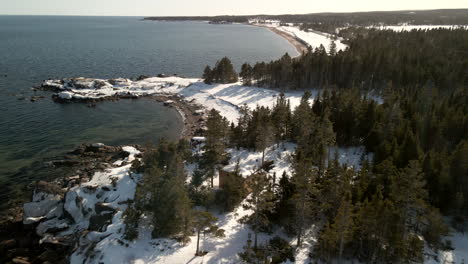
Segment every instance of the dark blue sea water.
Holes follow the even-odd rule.
[[[17,184],[32,179],[18,179],[13,176],[19,169],[44,158],[62,154],[82,143],[99,142],[110,144],[139,144],[165,137],[176,140],[183,126],[176,112],[150,100],[125,100],[99,103],[93,110],[82,104],[59,105],[52,102],[49,93],[37,93],[47,98],[34,103],[20,98],[34,95],[30,88],[48,78],[79,77],[77,76],[104,78],[126,77],[131,78],[142,74],[149,75],[176,73],[183,76],[198,77],[206,64],[213,64],[223,56],[228,56],[238,68],[242,63],[276,59],[285,53],[297,54],[287,41],[266,29],[243,25],[213,25],[197,22],[159,22],[143,21],[137,17],[59,17],[37,16],[0,16],[0,203],[5,201]]]

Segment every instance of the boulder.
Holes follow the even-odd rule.
[[[56,184],[49,182],[41,181],[37,181],[34,187],[34,191],[33,200],[34,201],[44,200],[47,196],[47,194],[59,195],[63,195],[65,191]]]
[[[106,226],[112,223],[112,219],[114,214],[114,212],[107,212],[109,213],[105,213],[91,216],[89,221],[89,225],[88,230],[93,231],[105,231]]]
[[[100,143],[95,143],[91,144],[91,147],[96,148],[98,148],[98,149],[106,146],[104,145],[106,144]]]
[[[51,217],[55,216],[55,214],[48,214],[52,211],[58,211],[57,208],[61,206],[61,198],[59,195],[55,195],[47,194],[43,200],[23,204],[23,224],[30,224],[38,222],[44,218]]]
[[[127,79],[122,78],[118,78],[116,79],[112,79],[108,80],[109,83],[113,85],[124,86],[129,84],[129,80]]]
[[[95,206],[95,211],[97,214],[108,213],[115,213],[116,211],[116,209],[112,207],[108,204],[102,203],[96,203]]]
[[[41,254],[37,257],[41,260],[47,262],[54,263],[62,257],[56,253],[58,253],[58,252],[50,250],[46,250]]]
[[[84,216],[84,210],[82,202],[82,198],[78,196],[75,189],[72,189],[66,194],[65,199],[64,209],[69,216],[77,223],[83,220]]]
[[[4,252],[15,247],[16,247],[17,243],[18,242],[14,239],[8,239],[10,240],[5,240],[0,242],[0,252]]]
[[[109,86],[109,83],[105,82],[107,81],[99,80],[95,80],[94,83],[94,87],[97,89],[101,89],[102,87]]]
[[[138,75],[137,81],[140,81],[145,79],[150,78],[150,76],[144,75],[140,75],[139,77]]]
[[[71,100],[73,97],[73,93],[68,91],[64,91],[66,92],[61,92],[56,95],[59,98],[57,99],[67,100]]]
[[[66,222],[68,221],[57,218],[53,218],[53,219],[46,221],[41,222],[36,228],[36,232],[39,236],[43,236],[47,233],[51,234],[55,234],[65,230],[69,228],[71,226]]]
[[[93,88],[94,86],[94,79],[88,78],[78,77],[80,78],[72,78],[69,83],[75,88],[80,89],[84,89]]]

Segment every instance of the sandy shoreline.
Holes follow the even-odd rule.
[[[293,57],[298,57],[302,55],[304,51],[305,52],[306,52],[308,48],[308,46],[300,40],[293,36],[283,31],[276,29],[276,28],[263,25],[259,24],[252,25],[268,29],[273,32],[286,39],[289,43],[295,47],[299,54],[299,55]]]

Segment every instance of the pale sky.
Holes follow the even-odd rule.
[[[270,0],[0,0],[0,14],[21,15],[63,15],[118,16],[184,16],[191,15],[195,16],[210,15],[236,15],[259,14],[297,14],[323,12],[345,12],[423,9],[462,8],[468,8],[468,0],[347,0]]]

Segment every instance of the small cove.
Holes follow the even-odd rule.
[[[123,100],[116,102],[98,102],[95,108],[90,108],[85,104],[55,104],[50,98],[51,92],[32,92],[31,87],[48,78],[83,77],[102,78],[134,78],[140,75],[174,74],[198,78],[205,65],[214,63],[223,56],[229,56],[238,69],[242,63],[276,59],[286,52],[295,54],[295,49],[285,39],[265,29],[243,25],[213,25],[197,22],[159,22],[143,21],[137,17],[88,17],[0,16],[0,94],[0,202],[3,206],[17,193],[21,193],[21,186],[42,178],[31,173],[23,173],[25,168],[38,161],[64,154],[81,144],[99,142],[112,145],[129,144],[143,144],[156,141],[162,137],[177,139],[184,124],[176,110],[167,108],[151,99]],[[28,100],[34,95],[45,97],[33,103]]]

